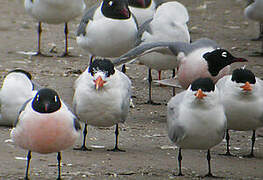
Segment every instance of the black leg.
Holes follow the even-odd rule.
[[[118,148],[118,138],[119,132],[118,127],[118,123],[116,124],[115,135],[115,147],[113,149],[109,149],[108,151],[121,152],[125,152],[125,150],[122,150]]]
[[[61,180],[61,152],[58,152],[57,154],[58,168],[58,175],[57,180]]]
[[[259,23],[259,36],[257,38],[253,38],[250,40],[255,41],[261,41],[263,38],[263,23]]]
[[[74,150],[89,151],[91,151],[91,149],[88,149],[86,146],[86,136],[88,131],[87,130],[87,125],[85,122],[85,126],[83,132],[83,143],[81,147],[79,148],[74,148]]]
[[[68,23],[65,23],[64,27],[65,41],[65,48],[64,53],[59,57],[65,57],[69,56],[68,47],[68,32],[69,34],[68,27]]]
[[[148,85],[149,89],[148,94],[149,92],[149,98],[146,104],[157,105],[162,105],[160,103],[156,103],[153,101],[152,100],[152,77],[151,70],[149,67],[148,72]]]
[[[256,138],[255,131],[254,129],[253,132],[251,140],[252,142],[251,146],[251,150],[250,154],[243,156],[249,158],[254,158],[255,157],[254,154],[254,146]]]
[[[126,65],[124,64],[123,63],[121,71],[125,74],[126,74]]]
[[[172,74],[172,78],[175,78],[176,73],[175,70],[176,69],[173,69]],[[173,94],[171,95],[175,96],[175,87],[173,87]]]
[[[27,157],[27,165],[26,169],[25,176],[24,180],[29,180],[28,175],[30,164],[31,156],[31,152],[29,149]]]
[[[226,132],[226,136],[227,148],[227,152],[224,154],[227,156],[232,156],[230,152],[230,143],[229,145],[230,138],[229,131],[227,128]]]
[[[182,160],[181,149],[180,147],[179,150],[178,157],[178,161],[179,171],[178,176],[183,176],[182,172],[181,168],[182,169],[181,167],[182,163],[181,165]]]
[[[211,162],[210,164],[211,158],[210,151],[208,148],[207,154],[208,168],[208,174],[204,176],[207,177],[213,177],[213,176],[211,172]]]

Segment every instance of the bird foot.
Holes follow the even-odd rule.
[[[251,153],[247,155],[243,155],[244,158],[255,158],[254,154],[252,153],[251,155]]]
[[[253,52],[253,53],[248,56],[252,57],[263,57],[263,52]]]
[[[157,103],[151,100],[149,100],[144,104],[157,105],[161,105],[161,103]]]
[[[78,56],[71,55],[67,52],[63,52],[59,57],[63,58],[64,57],[76,57]]]
[[[223,154],[218,154],[221,155],[231,157],[235,157],[235,155],[231,154],[228,150],[227,152]]]
[[[116,147],[112,149],[108,149],[107,151],[118,152],[127,152],[124,150],[120,149],[117,147]]]
[[[90,149],[85,146],[81,146],[80,148],[73,148],[73,150],[84,151],[92,151],[92,149]]]
[[[36,52],[33,56],[46,57],[53,57],[53,56],[48,54],[44,54],[38,51],[39,52]]]
[[[183,175],[180,171],[177,175],[174,171],[173,176],[184,176],[184,173]]]
[[[263,40],[263,36],[259,35],[261,36],[259,36],[256,38],[252,38],[251,41],[262,41]]]

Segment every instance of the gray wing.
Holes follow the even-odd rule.
[[[138,30],[136,42],[135,44],[136,46],[140,44],[142,41],[141,39],[143,34],[145,31],[151,34],[152,34],[152,29],[151,31],[150,23],[152,22],[153,18],[149,18],[151,19],[146,20],[139,28]]]
[[[215,49],[220,47],[216,42],[210,39],[206,38],[201,38],[197,40],[190,44],[188,43],[176,43],[176,42],[172,45],[170,46],[170,50],[172,51],[174,55],[178,55],[179,52],[184,52],[185,55],[187,55],[195,50],[200,48],[211,47]]]
[[[173,53],[169,50],[169,46],[173,43],[171,42],[156,42],[152,43],[148,43],[140,45],[132,49],[123,55],[116,59],[115,59],[112,61],[114,65],[120,65],[128,62],[136,58],[144,55],[149,53],[157,51],[161,53],[162,52],[165,54],[171,54]]]
[[[100,4],[101,3],[98,3],[94,5],[85,12],[84,15],[81,20],[76,32],[76,36],[78,36],[82,34],[85,35],[86,33],[86,27],[89,21],[92,20],[93,20],[93,18],[95,11],[99,8]]]
[[[167,111],[167,117],[168,133],[168,137],[172,140],[170,141],[176,142],[181,139],[185,136],[185,131],[184,127],[180,125],[179,120],[178,122],[180,104],[183,100],[184,94],[185,96],[186,91],[182,91],[184,92],[179,93],[168,102]]]
[[[33,98],[31,98],[27,100],[21,107],[17,116],[16,121],[15,121],[13,126],[16,127],[16,125],[17,125],[19,121],[19,117],[20,115],[25,109],[27,105],[32,99]]]

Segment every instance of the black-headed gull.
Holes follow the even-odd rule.
[[[61,159],[61,151],[73,145],[75,141],[79,136],[80,129],[80,125],[76,117],[68,108],[62,101],[56,91],[48,88],[43,88],[39,90],[34,98],[28,100],[23,106],[17,119],[15,126],[10,133],[11,137],[15,144],[24,149],[28,150],[27,161],[27,166],[26,170],[25,179],[29,179],[28,176],[29,169],[31,156],[31,152],[35,152],[43,154],[57,152],[58,168],[58,178],[56,179],[61,179],[60,171]]]
[[[260,33],[259,38],[255,39],[257,40],[261,40],[262,42],[261,52],[257,53],[257,54],[262,56],[263,54],[263,40],[262,36],[261,36],[263,32],[262,31],[263,15],[263,1],[261,0],[249,0],[248,2],[248,6],[246,7],[244,11],[245,17],[246,17],[251,20],[256,21],[260,23]]]
[[[201,38],[191,43],[179,42],[159,42],[143,44],[131,50],[117,59],[113,60],[114,65],[119,65],[127,62],[133,59],[152,52],[160,52],[158,53],[173,55],[175,59],[177,59],[179,65],[177,73],[177,78],[181,86],[185,89],[197,78],[202,77],[210,77],[215,82],[219,79],[226,75],[230,73],[230,67],[229,65],[235,62],[244,62],[248,60],[241,58],[237,58],[230,54],[227,50],[219,48],[216,42],[210,39],[206,38]],[[162,80],[157,82],[166,85],[167,80]],[[170,81],[175,81],[175,79],[171,79]],[[176,83],[169,83],[175,85],[176,87]]]
[[[87,150],[85,142],[86,144],[87,125],[90,125],[100,127],[108,127],[116,125],[115,135],[116,141],[114,151],[119,151],[118,144],[118,123],[122,123],[126,120],[128,113],[130,104],[131,90],[131,82],[129,78],[123,73],[114,68],[114,66],[110,60],[104,59],[95,59],[91,64],[80,76],[75,83],[75,91],[73,99],[73,107],[74,111],[81,121],[85,122],[85,127],[83,133],[84,134],[82,148],[81,146],[80,150]]]
[[[25,8],[27,13],[35,19],[38,23],[38,48],[36,56],[37,55],[42,55],[41,50],[41,41],[42,25],[42,21],[43,23],[54,24],[59,24],[63,23],[65,24],[64,28],[65,38],[65,50],[62,56],[67,56],[68,54],[68,22],[78,16],[80,16],[86,7],[84,0],[73,0],[75,1],[69,0],[25,0],[24,3]]]
[[[134,47],[138,31],[138,26],[136,20],[133,16],[128,7],[128,0],[103,0],[99,5],[99,3],[90,8],[83,16],[76,32],[77,36],[76,40],[78,45],[85,50],[91,55],[91,61],[94,56],[105,57],[117,57],[121,55],[129,50]]]
[[[227,119],[227,132],[226,136],[227,144],[227,150],[226,155],[231,155],[229,149],[229,140],[230,138],[228,130],[232,130],[245,131],[253,130],[251,151],[248,157],[254,157],[254,153],[253,149],[255,141],[255,130],[259,127],[263,126],[263,108],[263,94],[262,96],[263,81],[255,76],[251,70],[241,68],[239,69],[235,69],[231,75],[226,76],[219,80],[216,84],[220,91],[221,99],[224,106]]]
[[[19,113],[19,111],[23,104],[29,99],[35,96],[36,93],[38,89],[38,85],[31,80],[32,77],[30,73],[24,70],[20,69],[16,69],[9,72],[8,73],[4,79],[0,93],[1,110],[1,114],[0,125],[9,126],[13,126],[16,120]]]
[[[180,93],[175,96],[168,102],[167,113],[168,136],[179,148],[178,160],[179,164],[179,171],[178,175],[181,176],[182,175],[181,166],[182,157],[181,152],[182,149],[192,149],[207,150],[208,169],[209,169],[207,176],[213,176],[211,172],[210,159],[210,149],[221,142],[223,140],[226,127],[226,117],[224,113],[224,109],[222,103],[220,102],[219,91],[210,78],[199,78],[192,83],[187,90]]]
[[[163,41],[172,42],[176,41],[181,42],[190,43],[190,35],[188,30],[187,23],[189,21],[189,17],[188,12],[184,5],[178,2],[166,2],[159,6],[154,14],[153,19],[148,21],[143,24],[139,32],[138,36],[140,36],[141,45],[143,44]],[[152,79],[151,70],[154,69],[159,72],[159,80],[161,80],[161,70],[173,70],[175,75],[175,70],[178,66],[178,62],[174,56],[175,55],[164,54],[156,52],[152,52],[139,57],[138,59],[140,63],[145,65],[149,68],[148,72],[149,92],[149,97],[148,104],[157,104],[152,101],[151,93],[151,89]]]

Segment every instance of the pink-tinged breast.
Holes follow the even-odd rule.
[[[11,135],[16,144],[23,148],[31,151],[45,154],[46,153],[57,152],[65,149],[73,145],[79,134],[75,131],[73,125],[73,121],[65,120],[65,118],[52,117],[49,115],[43,115],[36,120],[32,118],[27,120],[19,124],[22,125],[12,130]]]

